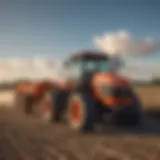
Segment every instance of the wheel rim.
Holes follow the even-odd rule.
[[[77,123],[76,124],[80,122],[80,103],[78,101],[74,101],[72,104],[71,111],[72,116],[71,114],[72,118],[73,123]]]
[[[81,97],[75,97],[71,100],[70,107],[70,116],[69,120],[70,120],[71,127],[77,129],[75,128],[80,128],[81,125],[82,127],[84,119],[84,115],[83,104],[80,98]]]

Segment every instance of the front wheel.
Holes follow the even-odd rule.
[[[96,121],[96,107],[94,101],[94,100],[90,95],[86,94],[77,93],[73,93],[69,98],[67,110],[68,114],[67,121],[70,128],[75,131],[92,131],[94,129],[94,125]]]

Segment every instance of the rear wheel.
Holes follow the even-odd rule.
[[[68,104],[68,108],[67,113],[68,111],[68,118],[67,116],[68,122],[68,124],[70,128],[76,131],[92,131],[94,129],[94,125],[96,121],[96,107],[93,98],[89,95],[85,94],[85,95],[78,93],[73,93],[69,98]]]

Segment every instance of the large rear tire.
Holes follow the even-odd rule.
[[[69,98],[68,105],[67,109],[68,115],[67,119],[68,125],[72,130],[77,131],[93,131],[94,129],[94,125],[96,121],[96,108],[94,100],[90,95],[86,94],[85,95],[80,93],[73,93]]]

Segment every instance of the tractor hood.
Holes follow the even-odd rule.
[[[125,78],[118,75],[112,74],[104,74],[98,73],[93,76],[92,83],[92,87],[94,95],[106,106],[110,106],[113,108],[115,108],[119,106],[128,105],[132,102],[131,101],[129,94],[125,91],[127,90],[130,90],[130,85],[129,81]],[[124,88],[124,90],[120,90],[120,92],[118,91],[119,92],[117,96],[117,90],[119,90],[119,88]],[[119,96],[122,95],[124,96]],[[123,95],[122,93],[123,91]]]

